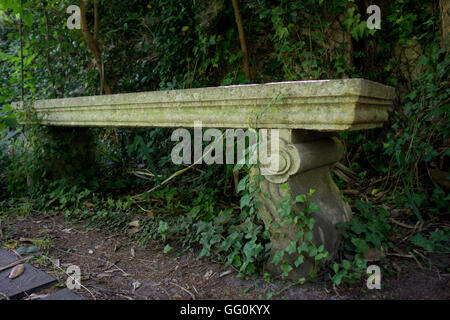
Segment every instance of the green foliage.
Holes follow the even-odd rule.
[[[287,277],[292,270],[298,267],[307,261],[307,259],[312,260],[314,266],[310,276],[316,276],[318,264],[327,258],[328,254],[323,245],[316,246],[313,235],[315,221],[311,214],[320,211],[316,204],[308,199],[315,191],[311,189],[308,195],[298,195],[295,199],[291,200],[290,194],[285,195],[282,202],[276,206],[280,217],[280,221],[279,228],[274,228],[281,230],[275,232],[277,236],[282,238],[286,236],[283,231],[283,226],[294,225],[299,230],[294,240],[289,241],[288,245],[282,250],[276,251],[271,262],[276,265],[280,265],[282,272],[282,277]],[[285,254],[293,258],[293,266],[287,260],[283,260]],[[281,188],[288,191],[290,190],[285,184]],[[301,204],[302,210],[298,210],[296,204]],[[296,279],[299,281],[304,281],[304,279]]]
[[[204,201],[208,198],[205,194],[201,196],[205,198],[196,205],[194,200],[194,205],[187,215],[179,217],[171,231],[176,232],[186,231],[183,242],[186,245],[200,244],[201,248],[199,257],[207,256],[212,256],[228,265],[235,267],[243,274],[251,274],[257,271],[257,267],[261,265],[268,253],[268,241],[269,237],[261,220],[257,217],[255,208],[256,204],[253,199],[257,191],[255,182],[249,182],[247,176],[240,181],[239,187],[239,191],[241,195],[240,214],[236,214],[232,209],[220,210],[209,206],[209,201]]]
[[[369,250],[377,250],[380,252],[395,247],[391,240],[395,234],[395,229],[392,228],[388,220],[389,216],[389,212],[380,206],[375,206],[371,203],[357,200],[355,206],[358,211],[354,215],[351,221],[337,225],[342,235],[341,255],[353,257],[351,259],[347,258],[342,259],[342,261],[333,263],[332,268],[333,274],[331,278],[336,285],[343,283],[354,283],[366,274],[367,264],[365,257]]]
[[[361,14],[357,12],[357,7],[351,5],[347,10],[347,14],[343,20],[343,24],[345,28],[351,35],[355,40],[360,40],[369,35],[373,35],[376,31],[376,29],[368,29],[366,21],[361,19]],[[349,2],[354,2],[354,0],[350,0]]]
[[[348,72],[351,67],[348,63],[349,57],[346,47],[349,43],[338,43],[335,48],[330,48],[327,36],[333,37],[333,23],[338,16],[344,12],[349,0],[333,1],[307,0],[309,1],[282,1],[274,5],[266,1],[260,1],[254,5],[261,21],[258,27],[263,28],[263,22],[271,24],[273,29],[270,36],[274,49],[274,57],[268,66],[271,78],[282,80],[315,79],[334,78],[341,77]]]
[[[381,249],[382,247],[386,249],[394,246],[387,236],[395,232],[390,225],[388,220],[389,216],[389,212],[382,207],[373,205],[369,202],[364,202],[357,199],[355,206],[358,211],[350,221],[337,226],[342,230],[342,236],[344,240],[344,250],[361,254],[367,254],[369,248]]]
[[[427,207],[428,214],[433,215],[448,213],[448,197],[439,185],[431,185],[429,180],[419,179],[421,173],[431,167],[449,169],[441,166],[449,156],[448,148],[440,144],[449,137],[450,127],[448,120],[449,106],[448,100],[450,92],[446,88],[448,84],[448,77],[450,61],[447,48],[440,49],[437,43],[433,43],[426,54],[421,56],[416,67],[421,70],[418,80],[413,82],[412,90],[402,98],[404,107],[401,111],[405,117],[400,121],[394,123],[393,128],[401,133],[394,137],[392,133],[388,134],[387,141],[384,145],[386,153],[395,159],[394,173],[401,182],[404,189],[398,193],[398,199],[411,208],[419,220],[423,222],[422,210]]]
[[[394,201],[397,208],[406,208],[405,219],[445,223],[448,218],[448,190],[431,174],[437,170],[448,177],[449,103],[448,77],[449,69],[448,46],[441,48],[438,36],[439,24],[436,5],[426,1],[382,1],[382,29],[377,31],[366,29],[363,1],[339,0],[252,1],[240,2],[251,59],[252,79],[246,79],[242,71],[242,55],[231,4],[223,1],[100,1],[99,41],[107,79],[115,93],[277,81],[361,77],[396,86],[400,97],[390,112],[390,124],[379,130],[341,134],[349,154],[360,155],[346,165],[358,175],[361,191],[372,181],[382,179],[383,183],[369,187],[386,192],[383,201]],[[249,181],[247,164],[235,166],[244,177],[237,186],[239,199],[232,193],[233,167],[199,166],[195,174],[180,177],[149,194],[141,191],[155,187],[161,179],[182,168],[170,163],[170,131],[163,129],[139,129],[97,130],[99,170],[76,181],[61,180],[49,183],[43,176],[43,150],[51,150],[42,130],[36,126],[24,127],[18,123],[24,115],[15,113],[10,104],[22,98],[27,106],[35,99],[101,94],[99,73],[92,61],[92,55],[80,31],[66,28],[68,0],[30,1],[4,0],[0,2],[0,169],[0,200],[10,202],[16,212],[31,212],[34,208],[48,212],[63,212],[67,217],[85,220],[91,227],[125,231],[131,218],[139,217],[142,226],[133,238],[145,245],[151,239],[162,239],[167,254],[177,242],[187,249],[199,248],[201,257],[211,257],[235,268],[242,274],[255,274],[270,255],[269,233],[257,215],[257,181]],[[340,256],[332,266],[334,284],[358,281],[365,273],[366,262],[363,258],[370,248],[394,249],[396,231],[389,222],[389,213],[380,206],[367,202],[357,201],[353,220],[341,226],[343,239]],[[282,268],[285,276],[294,268],[312,258],[317,265],[328,257],[326,251],[312,241],[311,232],[315,223],[310,214],[318,208],[304,195],[294,199],[286,198],[277,208],[285,223],[295,223],[302,231],[297,240],[275,254],[273,262]],[[448,251],[448,229],[438,229],[412,235],[406,245],[425,251]],[[399,46],[420,51],[419,59],[405,62],[396,53]],[[19,207],[14,198],[26,195],[33,199],[32,205]],[[19,18],[23,20],[23,58],[20,57]],[[407,78],[403,72],[404,68],[416,70],[415,77]],[[87,6],[89,23],[92,27],[92,2]],[[289,255],[297,255],[294,265],[284,262]],[[346,182],[339,180],[338,185],[346,188]],[[142,197],[130,197],[138,192]],[[292,210],[302,205],[304,210]]]
[[[356,254],[351,262],[350,260],[344,259],[339,263],[335,262],[332,266],[333,273],[332,280],[334,284],[339,285],[342,283],[350,283],[350,284],[354,283],[362,277],[366,273],[367,265],[367,261],[361,258],[359,254]]]
[[[430,252],[435,251],[450,252],[450,231],[447,227],[442,230],[437,230],[431,233],[428,238],[424,237],[422,234],[418,233],[416,234],[410,239],[412,244],[425,250]]]

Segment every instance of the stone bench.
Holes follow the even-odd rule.
[[[308,194],[310,189],[316,189],[311,198],[322,211],[312,214],[316,222],[313,231],[314,239],[317,245],[323,244],[332,257],[338,249],[339,235],[334,224],[350,220],[352,215],[350,208],[343,200],[330,174],[330,170],[343,155],[343,146],[335,137],[339,132],[368,129],[379,127],[388,119],[388,108],[392,103],[395,93],[393,88],[374,82],[362,79],[302,81],[192,89],[149,92],[96,96],[35,101],[34,108],[44,124],[54,127],[75,127],[77,132],[70,142],[69,158],[82,158],[87,167],[93,162],[92,137],[83,127],[161,127],[186,128],[193,127],[195,121],[201,121],[204,128],[258,128],[279,129],[280,163],[278,171],[266,176],[260,183],[261,192],[259,198],[262,204],[259,208],[259,214],[273,235],[281,230],[273,226],[281,220],[276,206],[288,192],[293,200],[297,195]],[[272,237],[272,255],[277,250],[285,248],[289,240],[295,239],[298,229],[295,225],[280,226],[286,237]],[[308,261],[289,274],[293,278],[306,275],[312,269],[312,263]],[[54,134],[65,141],[72,129],[54,129]],[[267,268],[275,273],[280,273],[279,268],[268,261]],[[296,204],[294,210],[302,210],[301,204]],[[274,102],[276,96],[282,97]],[[285,255],[286,260],[292,259]],[[287,185],[287,189],[280,186]]]

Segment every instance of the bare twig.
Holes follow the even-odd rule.
[[[360,178],[356,173],[352,171],[340,162],[336,162],[334,170],[332,171],[340,177],[349,182],[351,181],[356,182],[357,182],[361,179]]]
[[[99,20],[98,7],[98,1],[96,0],[94,0],[94,36],[93,34],[94,41],[96,41],[97,43],[98,37],[98,33],[99,25],[98,18]]]
[[[67,254],[71,254],[87,258],[89,258],[103,262],[104,262],[108,264],[112,267],[114,266],[115,267],[120,271],[122,272],[124,276],[129,276],[130,274],[126,272],[115,264],[116,263],[113,263],[104,259],[99,258],[86,255],[79,254],[72,252],[68,252],[64,250],[54,247],[54,249]]]
[[[95,39],[95,35],[93,36],[89,30],[87,22],[85,2],[88,2],[85,0],[80,0],[79,5],[80,9],[81,27],[81,31],[89,48],[94,56],[95,61],[97,69],[100,75],[101,81],[102,79],[101,85],[104,90],[106,94],[112,94],[112,91],[106,80],[104,75],[104,71],[102,66],[103,62],[102,55],[100,50],[98,41]],[[98,22],[97,23],[97,29],[98,27]],[[93,30],[97,33],[98,31]],[[98,21],[98,16],[96,20]]]
[[[405,228],[412,229],[416,229],[417,225],[415,226],[408,225],[400,222],[392,218],[390,218],[391,221],[396,224]]]
[[[415,255],[411,253],[412,258],[414,259],[421,269],[423,269],[423,266],[422,265]]]
[[[79,279],[75,279],[72,275],[69,274],[63,269],[58,265],[55,263],[54,263],[53,259],[50,258],[46,256],[43,256],[48,260],[56,267],[71,279],[77,283],[91,295],[94,300],[96,300],[96,298],[90,290],[79,281]]]
[[[411,259],[415,258],[411,255],[406,254],[394,253],[388,253],[385,255],[392,256],[393,256],[405,258],[413,258]]]
[[[192,168],[203,160],[203,158],[213,151],[214,149],[212,146],[208,151],[203,154],[201,158],[200,158],[192,164],[187,167],[177,171],[170,176],[170,177],[166,179],[162,182],[151,189],[143,193],[134,196],[131,198],[137,198],[146,193],[150,193],[167,183],[174,178],[182,174]],[[226,133],[226,130],[220,137],[217,141],[215,141],[213,146],[220,142]]]
[[[20,58],[21,78],[21,100],[23,103],[24,99],[24,74],[23,55],[23,23],[22,16],[23,12],[21,10],[20,14],[19,25],[19,31],[20,51]],[[20,9],[23,10],[22,5],[22,0],[20,0]]]
[[[194,300],[196,300],[195,295],[188,290],[182,286],[179,285],[173,282],[171,282],[171,284],[176,286],[178,287],[189,294],[192,298]]]
[[[0,268],[0,272],[1,272],[17,265],[27,261],[35,256],[35,254],[33,254],[31,255],[21,259],[19,259],[13,262],[8,264],[1,267]]]
[[[342,190],[342,192],[343,194],[358,195],[360,194],[360,191],[355,189],[344,189],[346,190]]]

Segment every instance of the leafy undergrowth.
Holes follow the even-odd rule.
[[[65,180],[57,181],[49,185],[47,190],[36,194],[34,198],[12,198],[1,202],[1,211],[14,214],[27,215],[36,212],[50,214],[62,214],[67,218],[83,222],[88,229],[101,229],[128,234],[130,241],[145,247],[151,240],[156,239],[164,244],[164,253],[170,252],[174,246],[180,246],[189,251],[198,252],[198,257],[207,257],[233,268],[242,276],[262,277],[268,280],[275,278],[262,270],[270,255],[270,235],[257,214],[257,203],[254,198],[257,188],[251,185],[246,175],[237,186],[238,195],[234,195],[232,189],[228,202],[224,202],[216,185],[217,181],[211,183],[211,172],[200,170],[183,176],[149,194],[144,192],[137,196],[123,195],[113,186],[111,190],[93,190],[80,185],[71,185]],[[280,215],[288,219],[303,219],[299,227],[304,231],[305,239],[286,247],[285,252],[290,254],[298,248],[300,264],[306,258],[316,258],[320,267],[307,279],[297,279],[297,282],[312,281],[328,279],[336,285],[353,285],[367,278],[367,268],[371,263],[380,266],[384,276],[397,274],[398,270],[390,261],[389,256],[402,256],[416,261],[418,266],[429,265],[428,253],[437,252],[450,252],[449,246],[450,230],[443,222],[411,225],[411,210],[395,208],[395,201],[381,201],[379,195],[366,194],[373,199],[366,201],[347,199],[352,205],[354,216],[351,221],[337,226],[342,231],[342,241],[338,256],[328,262],[326,253],[305,238],[315,222],[308,215],[318,208],[311,202],[304,212],[292,212],[288,209],[292,200],[288,198],[279,206]],[[298,264],[281,266],[284,271],[283,278]],[[307,202],[308,195],[298,196],[295,201]],[[99,185],[107,185],[106,181],[101,181]],[[190,181],[189,189],[185,181]],[[123,184],[128,184],[125,178]],[[338,181],[341,185],[346,182]],[[233,204],[240,199],[240,203]]]

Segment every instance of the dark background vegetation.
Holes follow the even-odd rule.
[[[443,32],[446,1],[375,1],[381,8],[382,17],[381,30],[369,30],[366,26],[368,0],[345,0],[241,1],[242,24],[249,55],[243,53],[232,1],[174,0],[88,1],[82,13],[88,24],[81,30],[69,30],[66,26],[68,6],[79,1],[2,0],[0,10],[0,206],[4,215],[13,212],[60,212],[68,217],[86,220],[90,225],[118,230],[127,229],[129,221],[138,217],[141,226],[131,236],[144,245],[151,237],[167,241],[166,252],[178,243],[187,248],[201,248],[200,256],[211,256],[247,274],[259,273],[268,253],[268,237],[261,222],[256,215],[251,193],[242,184],[236,196],[233,166],[199,166],[151,192],[145,192],[157,184],[155,173],[162,180],[181,168],[170,163],[170,131],[163,129],[94,129],[98,145],[97,166],[75,181],[47,181],[41,167],[45,140],[41,128],[18,125],[21,115],[12,111],[11,102],[21,100],[29,102],[35,99],[174,89],[293,80],[365,78],[396,87],[398,96],[390,111],[390,121],[381,129],[341,134],[347,150],[340,170],[336,169],[334,177],[345,198],[352,204],[355,219],[342,227],[344,237],[341,253],[319,276],[330,277],[336,284],[355,281],[364,273],[368,253],[374,253],[389,270],[389,253],[411,255],[418,261],[428,261],[429,254],[449,251],[449,107],[449,66],[448,47]],[[246,168],[242,168],[238,175],[245,178]]]

